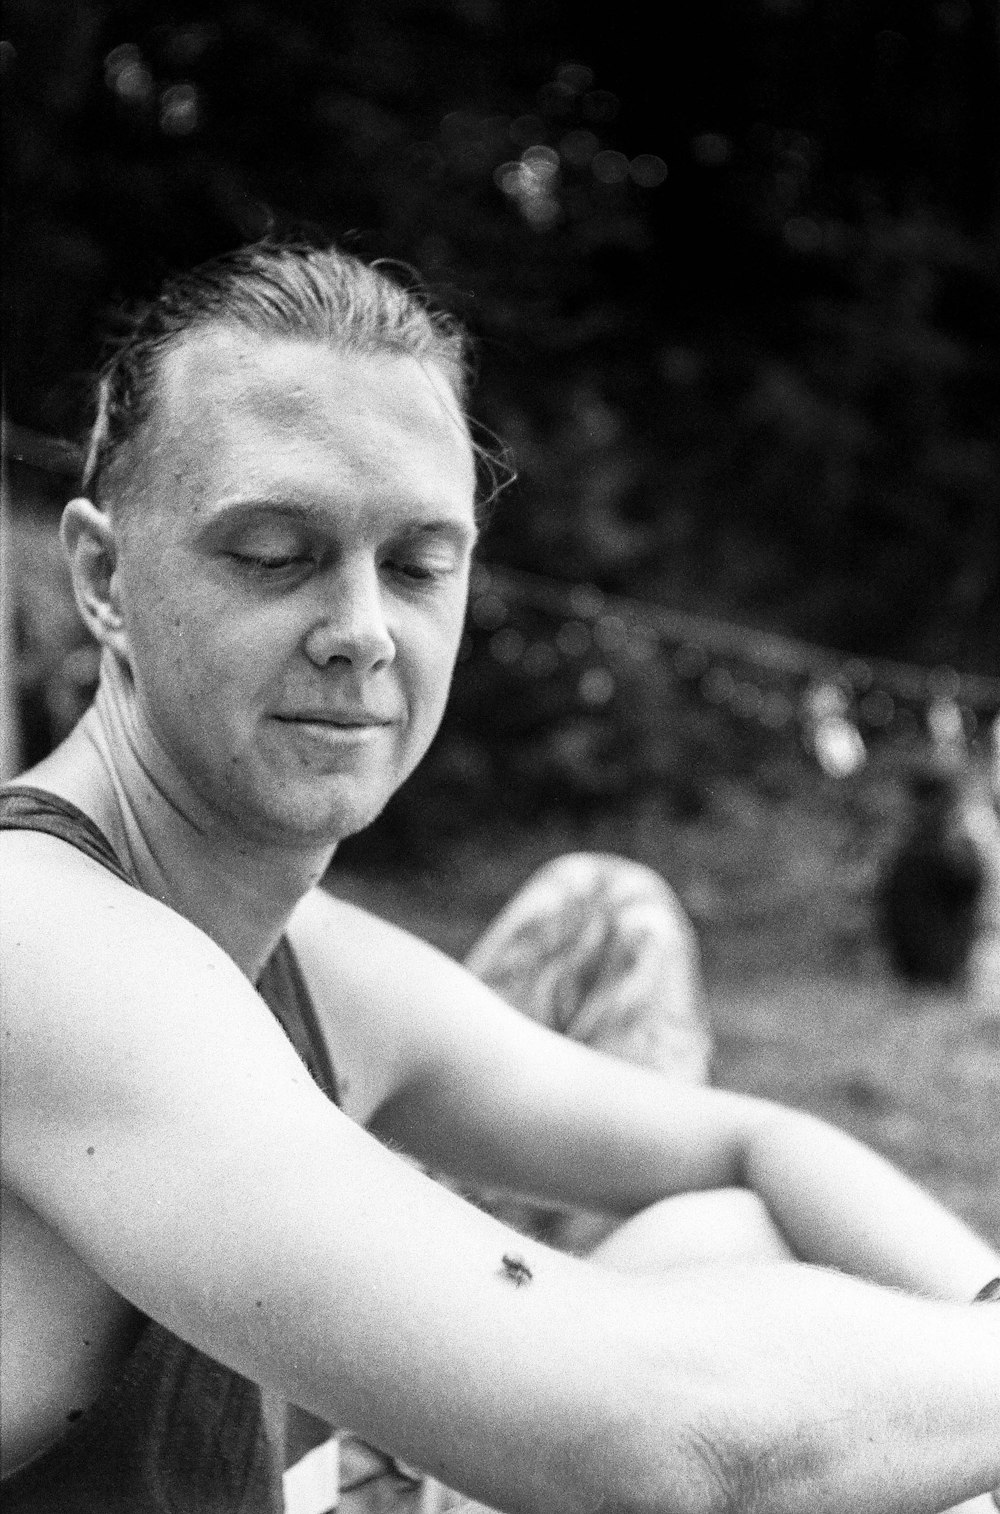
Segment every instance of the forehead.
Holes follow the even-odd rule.
[[[343,353],[319,341],[269,338],[222,327],[191,336],[165,355],[158,382],[149,457],[154,482],[199,510],[210,509],[213,501],[234,494],[330,496],[434,503],[472,512],[475,483],[474,458],[466,424],[447,379],[438,367],[404,355]]]

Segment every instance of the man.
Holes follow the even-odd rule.
[[[813,1119],[719,1091],[681,1087],[542,1030],[437,952],[316,889],[339,839],[368,823],[420,759],[439,724],[460,636],[475,528],[475,456],[464,417],[461,338],[381,273],[335,251],[263,245],[174,282],[104,372],[83,497],[67,506],[63,530],[81,613],[103,649],[97,701],[66,743],[7,792],[4,847],[4,1496],[8,1510],[263,1511],[281,1508],[275,1401],[293,1404],[500,1510],[657,1512],[937,1510],[1000,1484],[1000,1311],[968,1305],[1000,1269],[1000,1257],[879,1159]],[[621,1216],[621,1227],[582,1261],[518,1234],[422,1174],[402,1152],[464,1184]]]

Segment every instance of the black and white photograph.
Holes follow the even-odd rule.
[[[1000,1508],[1000,1224],[1000,10],[995,0],[714,0],[670,6],[541,0],[7,0],[3,15],[3,469],[0,523],[0,1502],[9,1514],[993,1514]]]

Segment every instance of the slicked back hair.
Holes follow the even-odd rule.
[[[114,345],[96,377],[94,399],[95,416],[86,449],[81,490],[99,503],[103,481],[129,442],[136,437],[153,413],[159,374],[165,355],[193,334],[214,328],[243,330],[262,336],[318,342],[347,354],[408,356],[437,366],[446,377],[463,412],[468,391],[469,347],[464,331],[451,316],[432,308],[421,292],[402,285],[379,264],[369,264],[337,247],[265,240],[237,250],[170,278],[155,298],[135,308],[126,331]]]

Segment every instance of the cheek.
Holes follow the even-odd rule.
[[[195,597],[185,592],[182,577],[169,571],[169,564],[151,562],[146,571],[133,563],[123,584],[126,628],[130,647],[133,651],[137,676],[141,679],[143,670],[156,668],[162,670],[175,664],[184,656],[191,639],[189,629],[197,617]]]
[[[148,694],[151,707],[160,720],[204,721],[207,715],[221,727],[242,710],[249,715],[255,707],[257,691],[268,677],[270,665],[268,651],[274,640],[254,634],[254,628],[233,616],[230,608],[201,603],[192,596],[171,595],[150,606],[150,611],[133,630],[136,687]]]
[[[464,616],[457,615],[425,629],[420,638],[408,647],[404,664],[411,695],[416,700],[417,708],[413,712],[422,731],[428,726],[436,729],[448,697]]]

